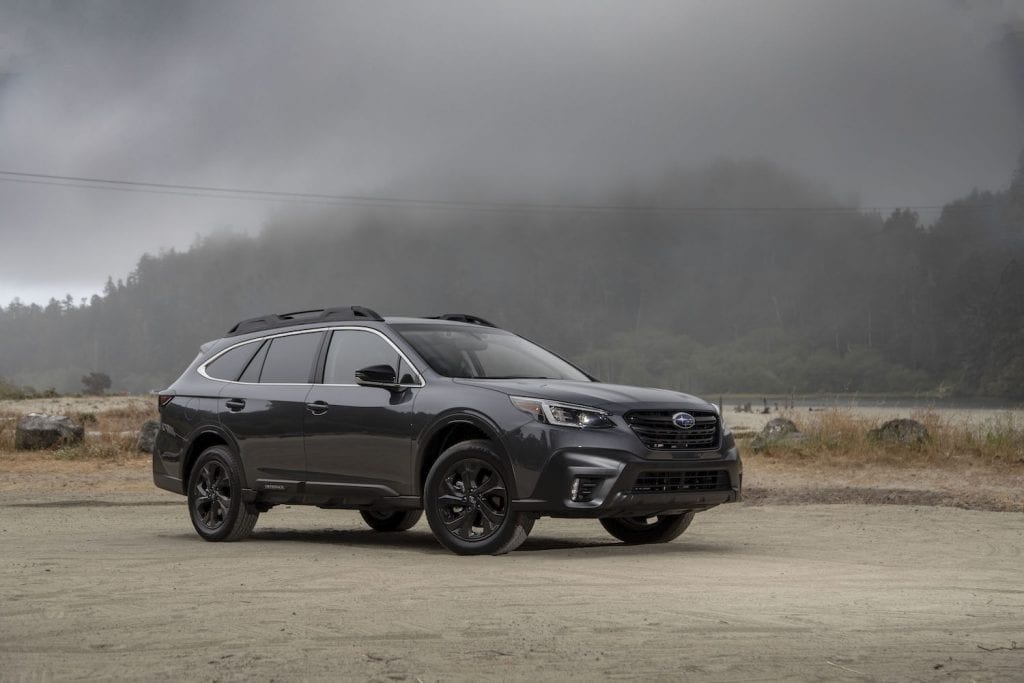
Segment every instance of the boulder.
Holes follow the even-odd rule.
[[[921,444],[929,440],[930,436],[925,426],[915,420],[902,418],[887,421],[880,427],[869,432],[869,439],[890,443],[911,444]]]
[[[793,421],[786,418],[774,418],[768,421],[760,433],[754,439],[751,444],[752,450],[757,451],[773,446],[799,443],[807,437],[800,432]]]
[[[15,449],[22,450],[56,449],[63,446],[80,444],[84,438],[84,427],[66,416],[31,413],[18,420],[15,432]]]
[[[143,452],[152,453],[155,445],[156,438],[160,428],[160,422],[153,420],[148,420],[142,426],[139,432],[137,448]]]

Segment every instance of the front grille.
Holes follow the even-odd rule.
[[[695,425],[688,429],[681,429],[674,424],[672,417],[682,411],[676,410],[663,411],[634,411],[626,414],[625,419],[634,432],[649,449],[656,450],[708,450],[716,448],[718,443],[718,416],[712,411],[685,411],[695,418]]]
[[[641,472],[638,476],[632,489],[632,493],[667,493],[687,491],[706,491],[729,490],[730,484],[729,473],[725,470],[712,470],[710,471],[655,471]]]

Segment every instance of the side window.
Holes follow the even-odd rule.
[[[260,346],[259,342],[244,344],[228,351],[206,366],[206,373],[211,377],[223,380],[236,381]]]
[[[266,341],[261,345],[259,350],[249,363],[239,378],[239,382],[254,383],[259,382],[260,374],[270,345],[270,341]]]
[[[360,330],[338,330],[333,333],[327,355],[323,381],[327,384],[355,384],[354,372],[369,366],[387,364],[398,371],[398,362],[400,357],[393,347],[376,334]]]
[[[309,383],[315,357],[319,348],[323,333],[318,332],[277,337],[272,339],[264,361],[260,378],[260,383]]]

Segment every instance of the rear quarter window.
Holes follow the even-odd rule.
[[[236,381],[260,346],[259,342],[252,342],[234,348],[221,355],[205,366],[206,374],[216,379],[231,381]]]

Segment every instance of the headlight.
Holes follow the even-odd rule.
[[[562,426],[581,428],[607,428],[615,426],[607,412],[596,408],[533,398],[510,396],[511,403],[517,408],[533,415],[541,422]]]
[[[712,403],[711,404],[718,416],[720,428],[723,435],[729,431],[724,418],[724,406]]]

